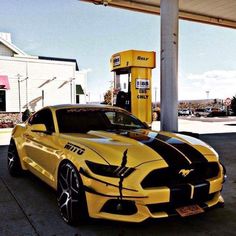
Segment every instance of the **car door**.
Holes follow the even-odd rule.
[[[50,182],[54,182],[54,179],[57,163],[59,161],[58,154],[58,142],[57,137],[55,133],[55,130],[52,113],[50,109],[43,109],[36,113],[29,119],[24,136],[25,140],[24,148],[26,153],[27,158],[27,162],[29,169],[37,175],[45,180]],[[43,124],[46,126],[47,132],[36,132],[32,130],[32,124]]]

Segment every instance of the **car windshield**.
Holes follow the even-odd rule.
[[[95,109],[69,108],[67,109],[60,109],[56,111],[56,115],[60,134],[61,133],[85,133],[91,130],[114,130],[131,129],[135,129],[146,128],[144,124],[139,120],[135,117],[130,114],[123,111],[108,109]]]

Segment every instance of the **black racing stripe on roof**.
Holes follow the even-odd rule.
[[[157,138],[162,140],[175,147],[176,148],[186,156],[192,163],[207,162],[208,162],[206,158],[205,158],[203,154],[202,154],[189,144],[185,143],[179,139],[171,137],[166,136],[161,134],[158,134]]]

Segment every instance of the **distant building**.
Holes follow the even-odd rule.
[[[41,108],[41,107],[49,105],[74,103],[86,103],[87,78],[86,73],[80,72],[77,63],[75,59],[70,59],[36,56],[32,56],[27,54],[15,46],[11,41],[11,35],[8,33],[0,33],[0,111],[13,112],[19,112],[24,110],[28,107],[32,112]]]

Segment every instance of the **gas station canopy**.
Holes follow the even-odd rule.
[[[179,0],[179,18],[187,20],[200,22],[205,23],[232,28],[236,28],[236,0]],[[93,3],[97,5],[100,5],[116,7],[131,10],[153,14],[160,14],[160,0],[115,0],[81,0],[83,1]]]
[[[161,97],[160,101],[161,115],[161,130],[178,132],[178,117],[177,113],[178,105],[178,50],[179,28],[179,19],[182,19],[199,22],[225,27],[236,28],[236,0],[131,0],[81,0],[83,1],[100,5],[116,7],[124,9],[160,15],[160,23],[161,33],[160,42],[161,46],[160,51],[160,68],[161,72],[160,85]]]

